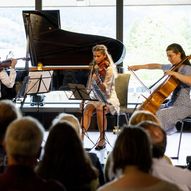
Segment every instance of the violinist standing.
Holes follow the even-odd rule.
[[[85,104],[83,120],[83,124],[82,124],[84,132],[85,131],[87,131],[90,125],[91,119],[94,111],[96,112],[97,118],[97,123],[100,134],[99,139],[95,148],[96,150],[100,150],[104,148],[105,148],[106,144],[105,139],[105,132],[107,125],[107,120],[106,115],[109,111],[112,114],[119,111],[119,101],[116,94],[115,87],[115,79],[117,75],[117,71],[112,59],[107,50],[107,46],[100,44],[102,45],[97,45],[92,48],[93,58],[93,69],[91,73],[88,81],[87,88],[90,92],[91,98],[96,100],[94,101],[87,101]],[[99,99],[100,95],[98,94],[102,94],[101,97],[105,96],[104,97],[104,99]],[[99,89],[98,93],[95,89],[95,85]]]
[[[1,66],[1,62],[0,63],[0,91],[1,89],[1,84],[4,84],[6,87],[11,88],[14,86],[16,77],[16,73],[15,66],[17,62],[17,60],[15,59],[11,59],[10,63],[7,63],[8,66],[9,64],[10,70],[10,71],[9,75],[5,69],[4,65],[5,65],[7,64],[2,64],[4,66]],[[0,92],[0,99],[1,97],[1,90]]]
[[[191,82],[191,65],[188,59],[186,59],[183,63],[178,69],[178,71],[174,71],[170,70],[171,66],[175,65],[179,63],[184,59],[187,58],[183,49],[179,44],[174,43],[170,45],[169,45],[166,50],[167,56],[170,63],[171,64],[162,64],[154,63],[141,65],[137,65],[129,66],[129,70],[133,70],[135,71],[141,69],[160,69],[164,71],[166,75],[172,76],[173,77],[179,80],[180,83],[178,85],[172,93],[170,98],[167,103],[161,105],[160,109],[155,113],[158,117],[165,131],[169,134],[176,132],[176,129],[175,124],[176,124],[178,120],[182,120],[186,117],[191,115],[191,102],[190,98]]]

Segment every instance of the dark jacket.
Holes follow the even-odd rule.
[[[35,173],[32,168],[24,166],[18,165],[14,165],[12,166],[8,166],[8,167],[3,174],[0,175],[0,190],[5,191],[15,190],[20,191],[66,191],[66,190],[63,185],[58,182],[54,181],[48,181],[44,180],[35,174]]]

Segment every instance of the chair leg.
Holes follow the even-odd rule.
[[[119,119],[120,115],[121,114],[117,113],[117,128],[119,128]]]
[[[182,137],[183,130],[184,122],[182,121],[178,121],[182,124],[181,125],[180,133],[178,146],[177,157],[170,157],[173,159],[177,159],[178,161],[179,157],[180,149]]]
[[[120,113],[117,113],[117,117],[116,124],[114,127],[113,132],[114,134],[118,134],[120,130],[119,125],[119,121]]]
[[[181,127],[179,140],[178,149],[177,155],[177,159],[179,159],[179,155],[181,143],[183,130],[184,123],[185,122],[181,121]]]
[[[128,118],[126,112],[125,115],[126,125],[128,125]]]

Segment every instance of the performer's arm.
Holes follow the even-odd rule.
[[[8,75],[6,71],[3,69],[0,73],[0,79],[1,81],[6,87],[11,88],[13,87],[15,83],[16,75],[15,66],[17,62],[17,60],[13,59],[11,63],[10,70],[10,74]]]
[[[185,75],[178,72],[167,70],[169,71],[165,71],[165,74],[172,76],[184,83],[190,86],[191,86],[191,75]]]
[[[128,67],[129,70],[133,70],[134,71],[142,69],[162,69],[162,65],[157,63],[151,63],[149,64],[137,65],[133,65]]]

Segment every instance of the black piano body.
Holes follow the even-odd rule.
[[[52,85],[52,90],[64,90],[68,89],[67,83],[81,83],[85,85],[88,79],[89,69],[89,65],[92,60],[92,47],[98,44],[103,44],[107,46],[108,50],[116,64],[121,64],[125,55],[125,48],[123,44],[119,41],[111,38],[95,35],[84,34],[66,31],[61,29],[60,22],[60,15],[59,10],[33,11],[29,10],[23,11],[23,17],[26,34],[27,42],[27,50],[31,60],[32,67],[29,68],[29,70],[36,70],[39,62],[43,64],[43,70],[54,70]]]
[[[38,62],[43,64],[42,70],[54,70],[51,90],[68,90],[68,83],[77,83],[86,85],[88,78],[90,66],[89,65],[92,60],[92,47],[97,44],[105,44],[113,59],[116,64],[122,63],[125,53],[125,46],[119,41],[111,38],[94,35],[83,34],[66,31],[61,29],[59,11],[55,10],[41,11],[33,11],[23,11],[23,17],[27,41],[27,57],[30,57],[32,67],[31,65],[29,68],[29,63],[27,62],[24,70],[17,70],[17,81],[20,85],[23,80],[28,74],[29,71],[34,71],[38,70]],[[44,125],[45,129],[48,129],[52,121],[59,112],[73,112],[77,117],[81,118],[81,113],[74,111],[76,107],[66,105],[60,102],[58,103],[53,101],[52,103],[47,103],[42,107],[36,107],[29,105],[32,103],[26,103],[22,110],[23,114],[35,117]],[[112,120],[108,120],[108,128],[112,128],[113,125]],[[91,128],[96,128],[96,123],[94,118]],[[6,96],[11,93],[5,89]],[[21,98],[24,94],[24,91],[21,91]],[[10,99],[15,98],[14,94]],[[58,92],[49,92],[53,94]],[[17,90],[23,90],[21,88]]]

